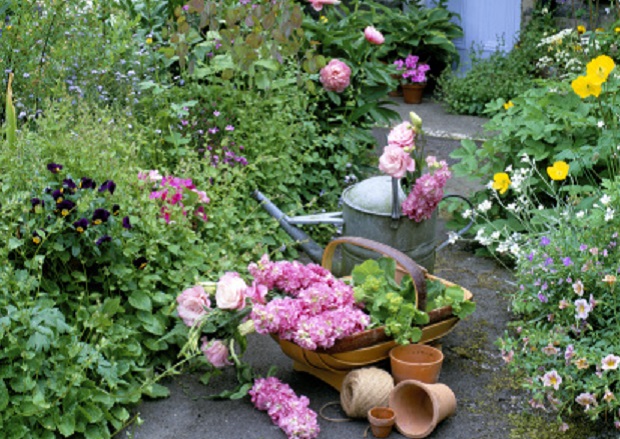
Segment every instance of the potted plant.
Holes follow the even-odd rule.
[[[427,74],[430,70],[429,64],[420,62],[418,56],[410,54],[405,59],[397,59],[394,63],[398,72],[400,72],[402,92],[405,103],[413,104],[417,104],[421,103],[424,90],[427,83]]]

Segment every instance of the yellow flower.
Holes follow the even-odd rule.
[[[597,79],[590,76],[579,76],[570,83],[574,92],[583,99],[591,95],[597,97],[601,94],[601,83]]]
[[[32,239],[33,243],[37,245],[41,243],[41,238],[37,236],[34,236]]]
[[[505,110],[509,110],[508,109],[513,107],[514,105],[510,99],[509,101],[504,104],[503,107]]]
[[[586,27],[582,25],[578,25],[580,26],[577,26],[577,32],[580,34],[582,34],[586,32]]]
[[[321,23],[323,23],[324,24],[328,22],[328,18],[325,16],[321,16],[320,19]]]
[[[7,25],[5,29],[8,31],[10,31],[12,29],[12,25]]]
[[[496,173],[494,176],[494,180],[492,185],[493,189],[497,190],[500,194],[504,194],[508,189],[511,183],[511,181],[507,173]]]
[[[150,45],[151,44],[153,43],[153,39],[150,37],[149,36],[146,40],[146,44]]]
[[[574,361],[574,363],[577,367],[579,369],[586,369],[589,367],[586,358],[583,358],[583,357]]]
[[[566,162],[562,161],[556,161],[551,167],[547,167],[547,172],[549,176],[552,180],[559,181],[566,179],[569,170],[569,166]]]
[[[606,30],[603,28],[599,28],[601,27],[597,28],[594,30],[597,32],[603,32]]]
[[[620,33],[620,27],[615,27],[614,29],[615,33]]]
[[[612,58],[606,55],[601,55],[594,59],[589,62],[586,67],[587,71],[587,75],[600,80],[601,83],[606,81],[610,72],[615,68],[615,64]]]

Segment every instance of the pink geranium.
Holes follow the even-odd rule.
[[[364,33],[365,39],[370,43],[376,45],[380,45],[384,43],[385,39],[382,33],[375,28],[371,26],[369,26],[365,28]]]
[[[340,4],[340,0],[308,0],[313,8],[317,11],[323,10],[322,9],[324,4],[325,5],[335,5]]]
[[[412,172],[415,170],[415,162],[408,152],[399,146],[395,145],[388,145],[384,147],[384,151],[379,160],[379,169],[383,172],[395,178],[403,178],[406,174],[407,171]]]
[[[327,65],[320,70],[320,81],[325,89],[325,90],[338,93],[342,93],[350,84],[350,79],[351,71],[347,64],[337,59],[332,59]]]

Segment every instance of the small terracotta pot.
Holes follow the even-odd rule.
[[[440,373],[444,356],[440,350],[424,344],[411,344],[397,346],[390,351],[390,360],[392,376],[394,377],[395,383],[410,379],[418,380],[427,383],[436,383]]]
[[[368,420],[371,426],[371,431],[376,438],[384,438],[390,435],[391,432],[396,420],[396,416],[394,410],[388,407],[374,407],[368,411]]]
[[[425,438],[434,430],[438,423],[455,413],[456,409],[456,398],[452,390],[444,384],[428,384],[414,380],[405,380],[398,384],[390,394],[389,406],[393,409],[396,415],[396,427],[401,434],[408,438]]]
[[[417,83],[413,84],[403,84],[401,85],[404,101],[405,103],[410,104],[417,104],[421,103],[423,95],[424,90],[426,86],[426,83]]]

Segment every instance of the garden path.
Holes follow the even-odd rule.
[[[456,414],[439,425],[429,437],[433,439],[496,439],[529,436],[545,430],[545,423],[533,426],[533,419],[524,408],[525,395],[514,388],[494,342],[503,332],[510,318],[503,293],[512,289],[511,272],[490,259],[475,256],[466,243],[459,242],[438,252],[434,274],[464,286],[472,292],[478,307],[474,315],[458,324],[455,330],[442,339],[445,358],[439,381],[454,389],[458,402]],[[228,371],[208,387],[203,386],[196,375],[186,374],[167,381],[172,396],[162,400],[146,401],[136,408],[144,422],[141,426],[132,426],[126,433],[137,439],[277,439],[286,437],[270,420],[267,414],[254,409],[248,398],[237,401],[209,401],[207,395],[233,386],[234,376]],[[427,151],[445,160],[461,138],[479,139],[485,119],[445,114],[440,104],[428,101],[418,105],[404,105],[401,98],[393,98],[396,107],[406,120],[409,111],[415,111],[422,117],[428,137]],[[339,394],[328,385],[310,375],[292,370],[291,362],[268,336],[251,336],[246,358],[264,375],[272,364],[278,367],[277,376],[292,387],[297,393],[308,396],[315,412],[328,402],[339,400]],[[362,438],[368,425],[365,420],[337,423],[320,419],[321,439]],[[479,186],[463,180],[454,180],[446,192],[466,195]],[[591,430],[580,437],[607,438]],[[328,414],[337,418],[342,415],[335,407]],[[379,136],[388,134],[384,129],[377,129],[375,134]],[[404,437],[394,430],[390,438]],[[439,222],[440,233],[444,233],[442,221]]]

